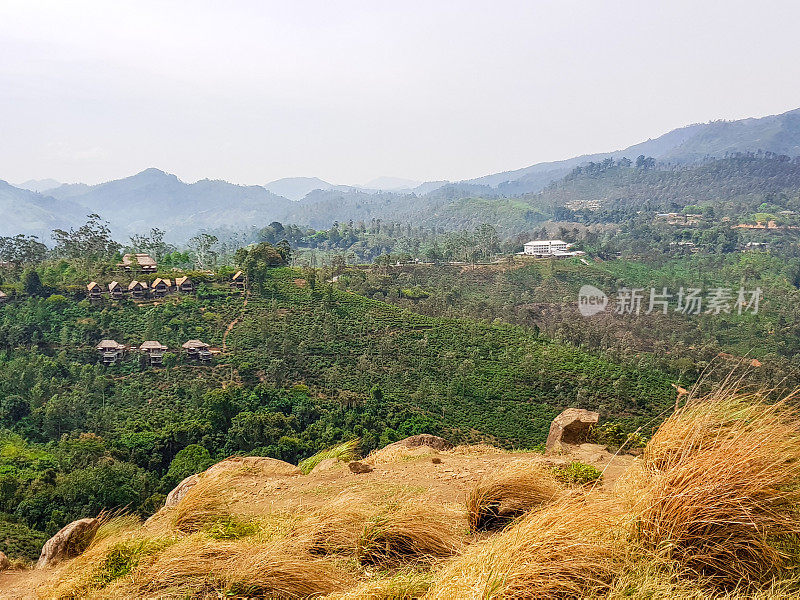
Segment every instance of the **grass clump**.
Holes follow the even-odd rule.
[[[558,467],[554,469],[556,479],[565,484],[575,486],[581,486],[595,483],[602,479],[602,472],[593,466],[578,461],[574,461],[563,467]]]
[[[571,498],[563,498],[530,514],[485,541],[472,546],[462,555],[451,560],[436,574],[430,590],[424,597],[428,600],[449,600],[453,598],[472,598],[493,599],[508,598],[543,599],[592,598],[604,595],[610,588],[615,576],[621,571],[624,560],[624,549],[613,541],[622,524],[613,505],[598,501],[587,503]]]
[[[542,467],[518,461],[500,472],[485,478],[472,488],[468,496],[466,505],[469,527],[472,532],[500,529],[532,509],[555,499],[562,490],[552,473]]]
[[[389,566],[412,562],[428,562],[438,559],[449,557],[457,553],[459,546],[459,538],[456,524],[452,516],[416,501],[408,501],[394,505],[390,505],[382,512],[370,518],[364,525],[357,542],[356,555],[361,564]]]
[[[235,515],[227,515],[205,525],[204,532],[210,538],[221,540],[226,540],[239,539],[254,535],[259,532],[258,524],[252,521],[246,521]]]
[[[692,402],[662,425],[645,450],[642,469],[647,480],[635,492],[635,530],[637,541],[647,551],[664,560],[678,563],[683,577],[701,577],[722,589],[761,585],[778,577],[797,564],[798,537],[800,533],[800,415],[787,401],[769,405],[756,396],[732,396],[719,394]]]
[[[322,460],[329,459],[335,459],[342,462],[349,462],[360,458],[360,439],[356,438],[342,443],[317,453],[299,462],[298,467],[303,474],[309,474]]]

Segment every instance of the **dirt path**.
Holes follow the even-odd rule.
[[[228,325],[223,335],[222,341],[222,345],[221,349],[224,354],[227,350],[227,338],[229,334],[238,322],[240,321],[244,314],[247,304],[248,304],[250,292],[249,293],[249,289],[246,293],[243,303],[242,308],[240,315],[231,321]]]

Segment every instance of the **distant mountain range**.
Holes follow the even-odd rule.
[[[173,241],[183,240],[201,229],[240,228],[265,225],[274,220],[326,228],[334,221],[377,218],[434,219],[440,207],[463,199],[480,198],[486,202],[538,192],[566,175],[577,166],[610,158],[650,156],[661,162],[677,164],[690,164],[736,152],[761,151],[800,157],[800,108],[779,115],[733,121],[721,121],[690,125],[621,150],[580,156],[565,160],[549,162],[459,182],[440,181],[423,183],[384,176],[361,186],[336,185],[315,177],[297,177],[280,179],[261,186],[243,186],[221,181],[203,180],[189,184],[168,173],[152,168],[127,178],[91,186],[83,184],[63,184],[51,179],[27,181],[16,186],[0,181],[0,208],[7,217],[0,222],[0,235],[34,234],[49,242],[49,231],[55,227],[66,228],[81,223],[87,214],[95,212],[110,222],[114,233],[119,239],[157,227],[166,230]],[[467,212],[470,204],[461,202]]]

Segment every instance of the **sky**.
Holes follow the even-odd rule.
[[[384,175],[419,180],[460,180],[582,154],[619,149],[691,123],[774,114],[800,107],[796,40],[800,1],[718,1],[424,0],[247,1],[0,0],[0,179],[15,182],[46,177],[65,182],[99,183],[156,167],[190,181],[207,178],[259,185],[281,177],[314,176],[339,184],[359,184]]]

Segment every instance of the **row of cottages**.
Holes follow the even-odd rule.
[[[108,294],[112,299],[119,300],[129,294],[134,299],[145,299],[149,296],[160,299],[169,293],[176,291],[183,293],[192,293],[196,290],[193,281],[187,276],[176,278],[174,285],[170,279],[160,278],[155,279],[150,285],[143,281],[133,280],[126,288],[117,281],[112,281],[107,287]],[[105,292],[102,286],[96,282],[92,282],[87,285],[87,294],[90,300],[100,300]]]
[[[127,347],[113,340],[102,340],[97,347],[102,363],[107,366],[115,364],[123,359]],[[150,340],[143,343],[138,349],[146,358],[149,365],[154,366],[162,366],[164,354],[168,351],[168,347],[157,341]],[[182,346],[188,358],[205,362],[211,361],[212,355],[209,345],[199,340],[189,340]]]

